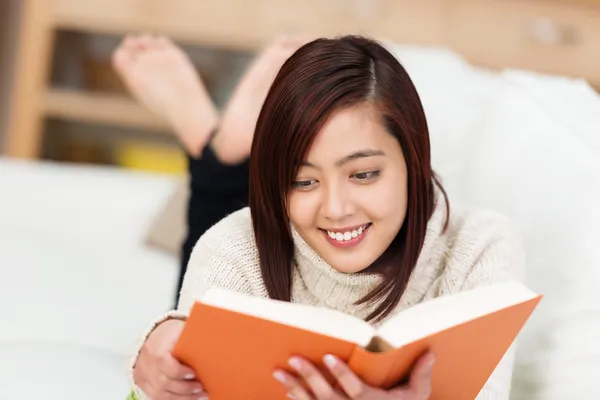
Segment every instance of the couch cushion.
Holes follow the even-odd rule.
[[[468,183],[455,199],[476,205],[496,209],[512,219],[523,233],[528,257],[527,282],[534,289],[546,296],[521,335],[514,382],[514,399],[541,400],[589,398],[600,392],[598,339],[600,335],[600,247],[600,209],[597,204],[600,197],[600,156],[572,127],[579,126],[577,115],[556,107],[552,113],[527,87],[509,75],[505,75],[505,84],[479,133],[475,136],[473,145],[476,151],[464,154],[465,173],[462,179]],[[596,106],[596,118],[600,118],[600,107]]]
[[[92,400],[125,399],[129,391],[129,383],[124,369],[125,361],[123,357],[109,352],[78,346],[25,341],[0,341],[0,399],[37,400],[43,399],[54,400]]]

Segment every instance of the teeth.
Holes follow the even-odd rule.
[[[344,232],[337,232],[327,231],[328,236],[331,238],[336,240],[340,242],[347,241],[355,238],[359,236],[365,231],[366,227],[364,226],[356,230]]]

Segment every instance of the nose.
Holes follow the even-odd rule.
[[[348,189],[343,186],[345,185],[333,184],[328,186],[324,192],[323,207],[323,214],[327,219],[339,221],[349,216],[353,215],[355,211],[355,207]]]

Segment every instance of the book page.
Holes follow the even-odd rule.
[[[378,336],[395,347],[399,347],[413,342],[422,338],[511,306],[533,299],[538,295],[519,282],[503,282],[496,284],[436,298],[416,305],[401,312],[384,323],[378,331]]]
[[[274,300],[266,298],[251,296],[219,288],[210,288],[199,302],[218,307],[277,322],[357,344],[364,347],[370,343],[375,332],[373,327],[365,321],[344,313],[335,310],[312,306]]]

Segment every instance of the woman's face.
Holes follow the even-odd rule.
[[[401,148],[397,140],[384,128],[372,106],[366,104],[335,112],[318,134],[295,180],[288,199],[289,218],[302,238],[331,266],[340,272],[355,273],[365,269],[383,254],[399,231],[404,221],[407,207],[407,168]]]

